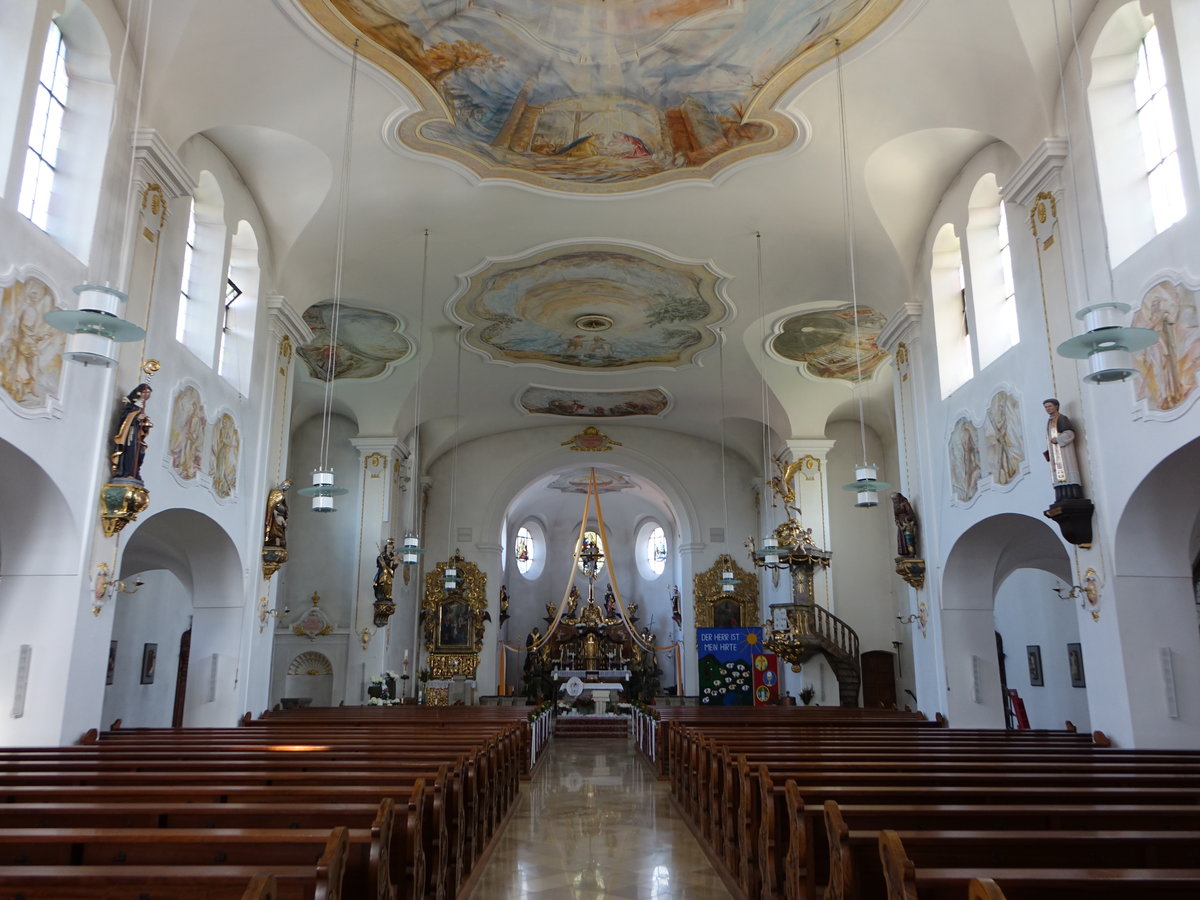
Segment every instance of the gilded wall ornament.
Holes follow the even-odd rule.
[[[581,432],[566,441],[561,442],[560,446],[568,446],[572,451],[591,452],[603,452],[611,450],[613,446],[623,446],[621,442],[613,440],[593,426],[589,426]]]
[[[721,554],[711,568],[695,575],[693,600],[696,628],[731,627],[755,627],[761,618],[757,575],[745,571],[727,554]],[[723,590],[722,580],[725,572],[730,572],[737,582],[732,593],[728,593]]]

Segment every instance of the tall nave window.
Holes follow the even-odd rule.
[[[56,23],[51,23],[44,51],[35,101],[17,210],[44,231],[48,229],[50,197],[53,191],[63,120],[66,109],[69,81],[66,64],[67,48],[61,31]]]
[[[1137,108],[1137,120],[1144,148],[1147,181],[1149,185],[1156,232],[1161,233],[1184,216],[1186,211],[1179,165],[1179,159],[1162,55],[1156,27],[1152,27],[1144,37],[1138,49],[1137,71],[1134,80],[1135,101]]]

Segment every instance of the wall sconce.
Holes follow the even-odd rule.
[[[268,600],[265,596],[259,599],[259,616],[260,624],[259,628],[260,634],[264,631],[268,619],[274,617],[286,616],[290,615],[290,608],[286,603],[282,611],[268,608]]]
[[[897,621],[902,625],[910,625],[914,623],[918,624],[924,638],[928,622],[928,609],[925,600],[918,601],[918,608],[916,613],[905,616],[896,616]]]
[[[1101,586],[1098,574],[1095,569],[1089,568],[1084,574],[1083,585],[1070,585],[1069,588],[1057,587],[1050,589],[1065,601],[1081,599],[1081,608],[1090,612],[1094,621],[1099,621],[1099,603]]]
[[[92,608],[93,615],[98,617],[105,602],[111,599],[118,593],[133,594],[145,583],[140,579],[135,579],[130,583],[120,580],[112,580],[108,577],[111,570],[106,563],[97,564],[94,588],[94,595],[95,601]]]

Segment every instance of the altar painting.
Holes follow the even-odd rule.
[[[777,656],[762,649],[762,629],[757,627],[744,628],[700,628],[696,630],[697,640],[700,704],[705,705],[732,706],[756,706],[777,704],[779,697],[779,682]]]
[[[603,244],[585,244],[547,249],[523,258],[494,261],[469,277],[468,287],[452,306],[456,317],[468,326],[466,344],[489,358],[510,363],[530,363],[571,370],[620,370],[651,366],[677,367],[690,364],[698,354],[716,344],[715,326],[726,318],[730,309],[721,296],[726,279],[707,265],[678,261],[642,248]]]
[[[793,119],[770,108],[803,76],[831,58],[835,35],[848,48],[871,32],[899,5],[900,0],[777,0],[751,3],[726,0],[645,0],[635,3],[598,0],[325,0],[295,0],[320,26],[347,47],[362,37],[360,52],[410,89],[423,109],[401,122],[398,138],[410,148],[454,159],[481,176],[506,177],[561,190],[603,192],[631,190],[680,178],[710,177],[737,160],[784,148],[799,136]]]

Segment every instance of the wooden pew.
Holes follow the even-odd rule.
[[[97,897],[147,896],[159,900],[231,900],[258,892],[259,896],[281,900],[341,900],[348,834],[344,828],[336,828],[328,835],[317,863],[274,866],[266,872],[258,865],[189,865],[167,864],[132,865],[123,863],[75,865],[30,865],[0,866],[0,900],[84,900]],[[268,880],[263,875],[273,876],[275,883],[273,894]]]
[[[879,853],[887,887],[887,900],[960,900],[971,888],[972,880],[991,880],[1008,900],[1084,900],[1125,900],[1150,896],[1157,898],[1194,898],[1200,895],[1200,868],[1119,868],[1115,867],[1045,868],[982,866],[970,868],[915,866],[896,831],[883,830],[879,837]],[[975,886],[976,896],[985,885]]]
[[[1151,830],[1083,829],[1040,830],[996,829],[894,831],[904,845],[906,854],[919,866],[929,863],[940,867],[1017,866],[1024,868],[1086,868],[1101,860],[1107,868],[1196,868],[1200,875],[1200,830]],[[824,807],[825,831],[829,838],[829,881],[823,900],[865,900],[884,896],[886,887],[878,851],[880,835],[884,829],[859,829],[848,825],[836,803],[829,801]]]

